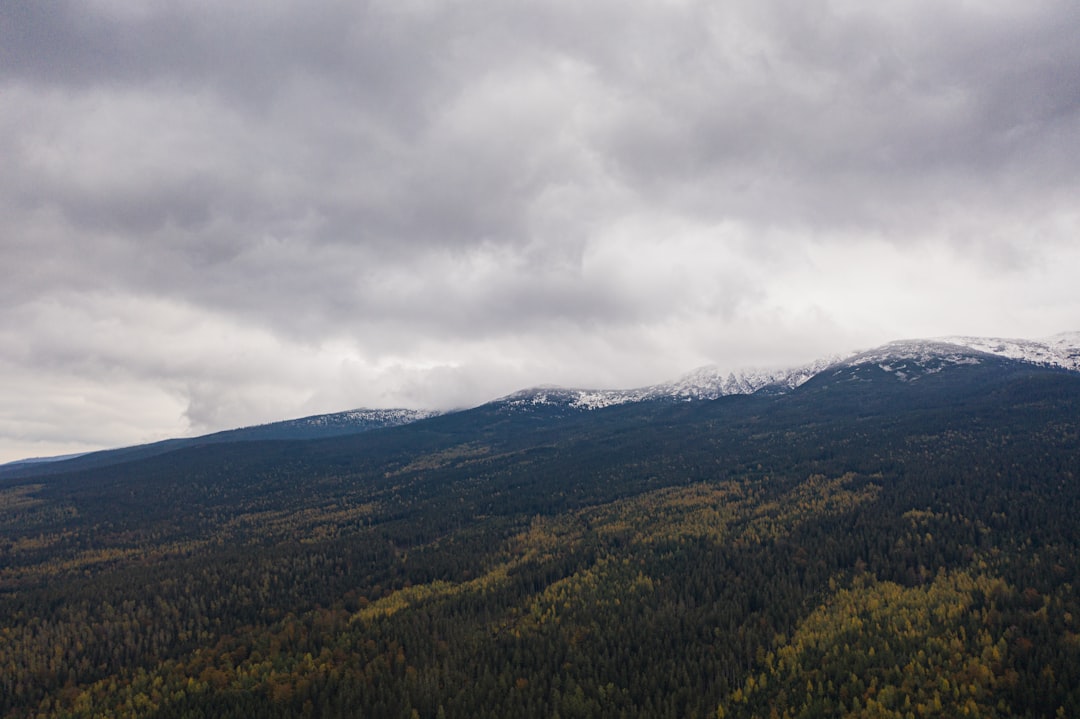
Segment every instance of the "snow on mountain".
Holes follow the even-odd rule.
[[[146,444],[69,456],[26,460],[0,465],[0,476],[20,473],[24,476],[38,468],[44,473],[48,471],[50,465],[78,468],[107,466],[135,458],[153,457],[184,447],[235,442],[315,439],[340,436],[411,423],[442,414],[434,411],[405,409],[357,409],[341,412],[311,416],[226,430],[194,437],[169,439]]]
[[[296,426],[306,426],[310,427],[360,425],[393,426],[410,423],[435,416],[441,413],[435,411],[406,409],[355,409],[342,412],[308,417],[289,421]]]
[[[569,404],[572,408],[589,410],[634,402],[639,402],[651,398],[648,393],[648,387],[628,390],[574,390],[574,397],[570,400]]]
[[[852,355],[837,365],[842,368],[850,368],[873,363],[883,370],[895,374],[899,379],[907,381],[938,372],[950,365],[978,364],[993,356],[1048,367],[1057,367],[1080,372],[1080,332],[1058,334],[1045,340],[1033,340],[956,336],[922,340],[901,340]]]
[[[701,367],[673,381],[641,388],[621,390],[590,390],[541,387],[520,391],[496,401],[507,409],[525,409],[542,406],[563,406],[578,410],[591,410],[623,404],[652,400],[673,400],[677,401],[710,400],[729,395],[748,394],[767,389],[783,392],[796,388],[822,370],[836,362],[836,358],[826,358],[796,368],[776,369],[746,369],[734,371],[725,371],[716,366]]]
[[[808,364],[793,368],[773,369],[747,369],[725,372],[715,366],[702,367],[674,381],[647,388],[650,394],[647,398],[663,398],[708,400],[735,394],[751,394],[767,388],[782,392],[796,388],[837,361],[837,357],[821,358]]]
[[[519,391],[499,399],[493,402],[503,408],[513,410],[527,409],[545,406],[559,406],[587,410],[644,400],[643,390],[589,390],[567,389],[558,387],[542,386]]]
[[[962,336],[941,338],[940,341],[962,346],[997,356],[1044,366],[1060,367],[1075,371],[1080,371],[1080,332],[1066,332],[1041,340],[1010,339],[969,337]]]
[[[712,400],[724,396],[769,391],[781,393],[795,389],[816,375],[828,369],[842,370],[872,363],[906,381],[937,372],[949,366],[979,363],[991,356],[1080,371],[1080,332],[1067,332],[1042,340],[960,337],[895,341],[879,347],[845,356],[826,357],[800,367],[780,369],[749,369],[726,371],[712,365],[699,368],[673,381],[641,388],[621,390],[592,390],[540,387],[521,391],[495,401],[506,409],[526,409],[547,406],[558,406],[579,410],[590,410],[648,400]]]
[[[904,381],[908,381],[924,375],[936,373],[951,365],[979,364],[987,353],[950,342],[935,340],[900,340],[869,350],[859,352],[834,365],[837,370],[849,369],[872,364]]]

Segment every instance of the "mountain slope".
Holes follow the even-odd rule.
[[[18,461],[0,466],[0,478],[26,478],[112,466],[172,452],[185,448],[211,444],[274,440],[308,440],[345,435],[402,425],[436,416],[437,412],[422,410],[400,409],[357,409],[223,431],[191,438],[172,439],[130,447],[60,457]]]
[[[941,370],[945,366],[959,364],[977,364],[990,356],[1043,366],[1080,372],[1080,332],[1058,334],[1044,341],[991,338],[948,337],[926,340],[901,340],[843,357],[837,356],[822,358],[808,364],[791,368],[724,370],[714,365],[702,367],[672,381],[641,388],[622,390],[595,390],[542,387],[522,390],[494,402],[509,411],[535,411],[542,407],[569,410],[592,410],[636,402],[714,400],[720,397],[767,392],[777,394],[791,391],[826,370],[873,363],[902,379],[916,377]]]
[[[727,371],[713,365],[701,367],[673,381],[635,389],[621,390],[604,390],[570,389],[555,387],[540,387],[520,391],[495,401],[509,410],[527,410],[545,406],[555,406],[573,410],[592,410],[632,403],[654,401],[677,401],[714,400],[724,396],[752,394],[759,391],[784,392],[795,388],[835,362],[834,357],[793,368],[773,369],[747,369]]]

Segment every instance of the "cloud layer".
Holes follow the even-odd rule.
[[[694,2],[497,3],[490,0],[182,3],[85,0],[0,6],[0,450],[0,459],[121,444],[355,406],[463,407],[535,383],[625,387],[663,380],[698,365],[780,364],[895,338],[953,333],[1035,336],[1080,327],[1074,272],[1080,267],[1080,44],[1080,6],[1068,0],[1000,3]]]

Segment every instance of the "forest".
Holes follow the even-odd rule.
[[[1004,361],[946,370],[908,383],[867,366],[843,378],[818,377],[790,394],[724,397],[710,402],[647,402],[582,413],[554,406],[512,411],[498,403],[401,426],[319,440],[243,441],[191,447],[104,467],[0,481],[0,715],[7,717],[419,717],[1076,717],[1080,706],[1080,375]]]

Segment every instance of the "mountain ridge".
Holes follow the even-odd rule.
[[[526,388],[477,406],[491,407],[500,412],[533,411],[542,408],[584,412],[641,402],[676,402],[709,401],[732,395],[748,395],[760,392],[778,394],[792,391],[824,372],[850,369],[863,365],[874,365],[904,382],[941,371],[947,365],[977,364],[991,357],[1080,373],[1080,332],[1070,331],[1035,340],[955,335],[924,339],[896,340],[871,349],[824,357],[795,367],[724,369],[717,365],[704,365],[670,381],[631,389],[582,389],[548,386]],[[242,441],[317,438],[361,432],[434,418],[447,413],[422,409],[366,409],[360,408],[226,430],[189,438],[169,439],[148,444],[56,457],[28,458],[0,465],[0,476],[28,476],[51,473],[56,469],[125,460],[129,455],[156,454],[198,444]]]
[[[0,465],[0,478],[38,475],[108,465],[162,454],[189,447],[236,442],[328,438],[406,424],[440,415],[438,411],[400,408],[387,409],[354,409],[229,429],[194,437],[174,438],[138,445],[51,457],[37,457],[18,460]]]
[[[702,366],[674,380],[644,387],[628,389],[577,389],[547,386],[524,389],[495,400],[509,409],[524,409],[541,405],[560,405],[577,410],[592,410],[634,402],[654,400],[715,400],[719,397],[768,391],[779,393],[793,390],[825,370],[874,363],[904,379],[910,375],[940,371],[940,363],[953,364],[978,363],[980,356],[992,356],[1047,367],[1054,367],[1080,372],[1080,332],[1063,332],[1041,340],[952,336],[924,339],[896,340],[868,350],[858,350],[846,355],[832,355],[795,367],[723,369],[717,365]],[[900,360],[914,364],[910,373],[892,366]],[[928,367],[932,361],[939,366]]]

